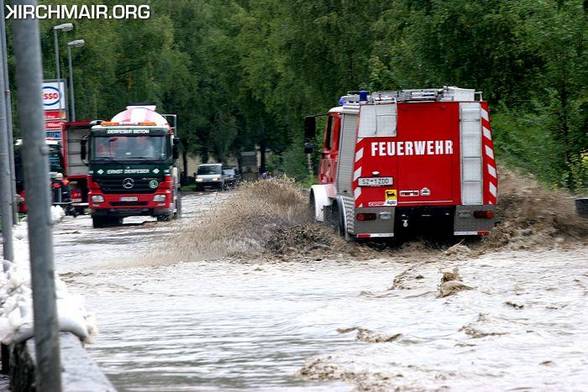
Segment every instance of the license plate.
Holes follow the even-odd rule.
[[[122,197],[121,196],[120,201],[125,202],[133,202],[138,201],[138,197],[134,196],[135,197]]]
[[[388,186],[393,185],[393,178],[391,177],[371,177],[367,178],[359,178],[358,183],[359,186],[367,187],[371,187]]]

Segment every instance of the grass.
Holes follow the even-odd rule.
[[[195,192],[196,190],[196,184],[189,184],[187,185],[181,186],[180,190],[183,192]]]

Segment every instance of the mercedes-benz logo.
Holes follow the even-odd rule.
[[[122,180],[122,185],[124,189],[130,189],[134,187],[134,180],[131,178],[126,178]]]

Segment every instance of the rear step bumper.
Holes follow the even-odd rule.
[[[490,205],[484,206],[423,207],[393,207],[359,208],[355,209],[353,218],[353,225],[351,234],[358,238],[391,238],[406,232],[441,234],[451,234],[459,236],[467,236],[471,235],[480,236],[488,235],[495,225],[495,206]],[[363,214],[361,221],[357,219],[358,214]]]

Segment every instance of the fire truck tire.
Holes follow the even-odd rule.
[[[93,229],[94,228],[102,228],[106,227],[111,226],[121,225],[123,221],[122,217],[97,216],[92,216]]]
[[[105,222],[103,218],[101,217],[97,217],[93,216],[92,219],[92,224],[93,228],[101,228],[105,226]]]
[[[331,208],[331,216],[330,222],[334,229],[337,234],[342,237],[346,237],[346,231],[343,212],[338,202],[334,202]]]
[[[163,215],[157,216],[157,221],[160,222],[167,222],[172,220],[174,216],[175,215],[171,214],[169,215]]]
[[[98,216],[93,216],[92,219],[93,227],[96,228],[101,228],[105,227],[109,225],[110,221],[108,217]]]
[[[321,184],[311,186],[310,193],[311,197],[309,201],[311,204],[310,208],[314,213],[314,221],[319,222],[323,222],[329,225],[329,221],[330,217],[329,214],[333,199],[329,198],[328,193],[327,185]]]

